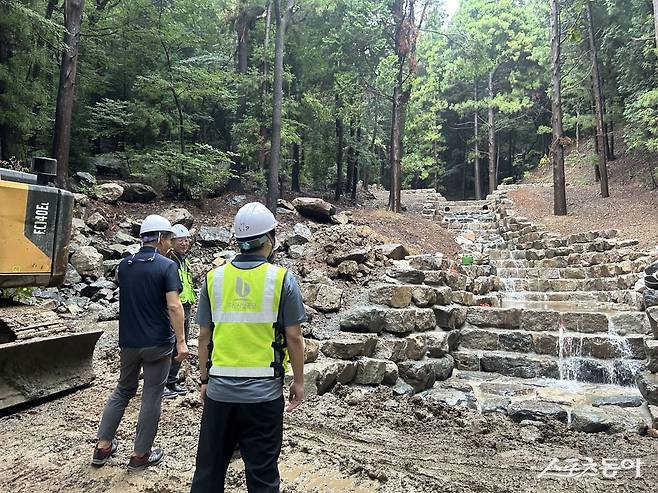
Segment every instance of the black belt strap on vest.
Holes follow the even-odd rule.
[[[283,384],[285,373],[283,365],[284,349],[287,347],[285,333],[285,327],[279,321],[282,317],[283,298],[285,282],[285,275],[284,277],[284,281],[282,285],[279,300],[279,305],[277,317],[277,321],[273,324],[274,334],[274,340],[272,344],[274,359],[270,366],[274,369],[274,378],[280,378]]]
[[[274,356],[274,361],[270,365],[274,370],[274,377],[279,378],[283,381],[285,374],[283,364],[283,353],[284,355],[285,342],[283,343],[277,341],[273,341],[272,345]]]

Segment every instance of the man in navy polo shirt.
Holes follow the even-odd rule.
[[[119,322],[120,374],[118,385],[107,401],[98,431],[98,438],[92,461],[92,465],[103,466],[116,451],[118,446],[115,434],[130,399],[136,395],[140,371],[143,370],[144,381],[140,411],[137,423],[133,453],[128,464],[128,469],[134,471],[159,464],[165,455],[162,449],[152,447],[156,435],[161,412],[161,400],[170,366],[174,342],[176,343],[177,361],[182,361],[187,357],[188,351],[184,335],[184,311],[178,294],[182,288],[176,263],[164,256],[171,247],[173,232],[170,222],[162,216],[150,215],[143,221],[140,231],[143,246],[138,253],[124,259],[118,267],[118,279],[120,287],[120,318]]]

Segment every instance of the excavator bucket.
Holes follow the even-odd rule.
[[[44,338],[0,344],[0,411],[22,404],[43,399],[66,391],[90,385],[94,378],[92,359],[95,344],[104,331],[88,332],[53,336]]]
[[[92,360],[95,344],[103,332],[97,331],[78,333],[70,333],[54,311],[41,307],[23,306],[0,307],[0,411],[25,403],[42,399],[59,393],[88,385],[94,378]]]

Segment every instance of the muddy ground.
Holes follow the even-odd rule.
[[[634,435],[589,435],[568,431],[564,425],[552,422],[539,427],[516,425],[503,416],[482,416],[473,411],[449,409],[425,403],[419,398],[394,398],[387,388],[363,390],[343,387],[323,396],[310,399],[297,411],[286,415],[284,441],[280,465],[284,492],[559,492],[564,491],[619,492],[655,491],[658,480],[658,440]],[[133,400],[118,431],[119,453],[102,469],[92,468],[89,463],[101,410],[118,377],[118,354],[116,348],[116,322],[101,324],[106,333],[98,344],[94,359],[97,378],[91,387],[0,419],[0,492],[118,492],[163,493],[188,491],[192,478],[201,411],[196,390],[186,397],[164,402],[161,423],[156,445],[165,448],[166,460],[159,466],[141,473],[128,473],[126,467],[130,453],[139,400]],[[617,473],[617,478],[585,477],[564,479],[539,475],[553,458],[586,460],[587,455],[600,464],[602,459],[641,459],[640,478],[634,478],[636,470]],[[239,459],[231,465],[226,491],[245,492],[243,465]],[[194,389],[195,371],[191,369],[187,384]]]

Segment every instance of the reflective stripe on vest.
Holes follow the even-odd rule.
[[[212,366],[208,374],[215,376],[240,377],[276,377],[275,367],[281,367],[285,373],[287,356],[283,347],[284,343],[282,334],[275,326],[278,316],[280,301],[286,269],[266,263],[251,269],[240,269],[229,263],[208,273],[207,278],[207,286],[214,326],[213,335]]]

